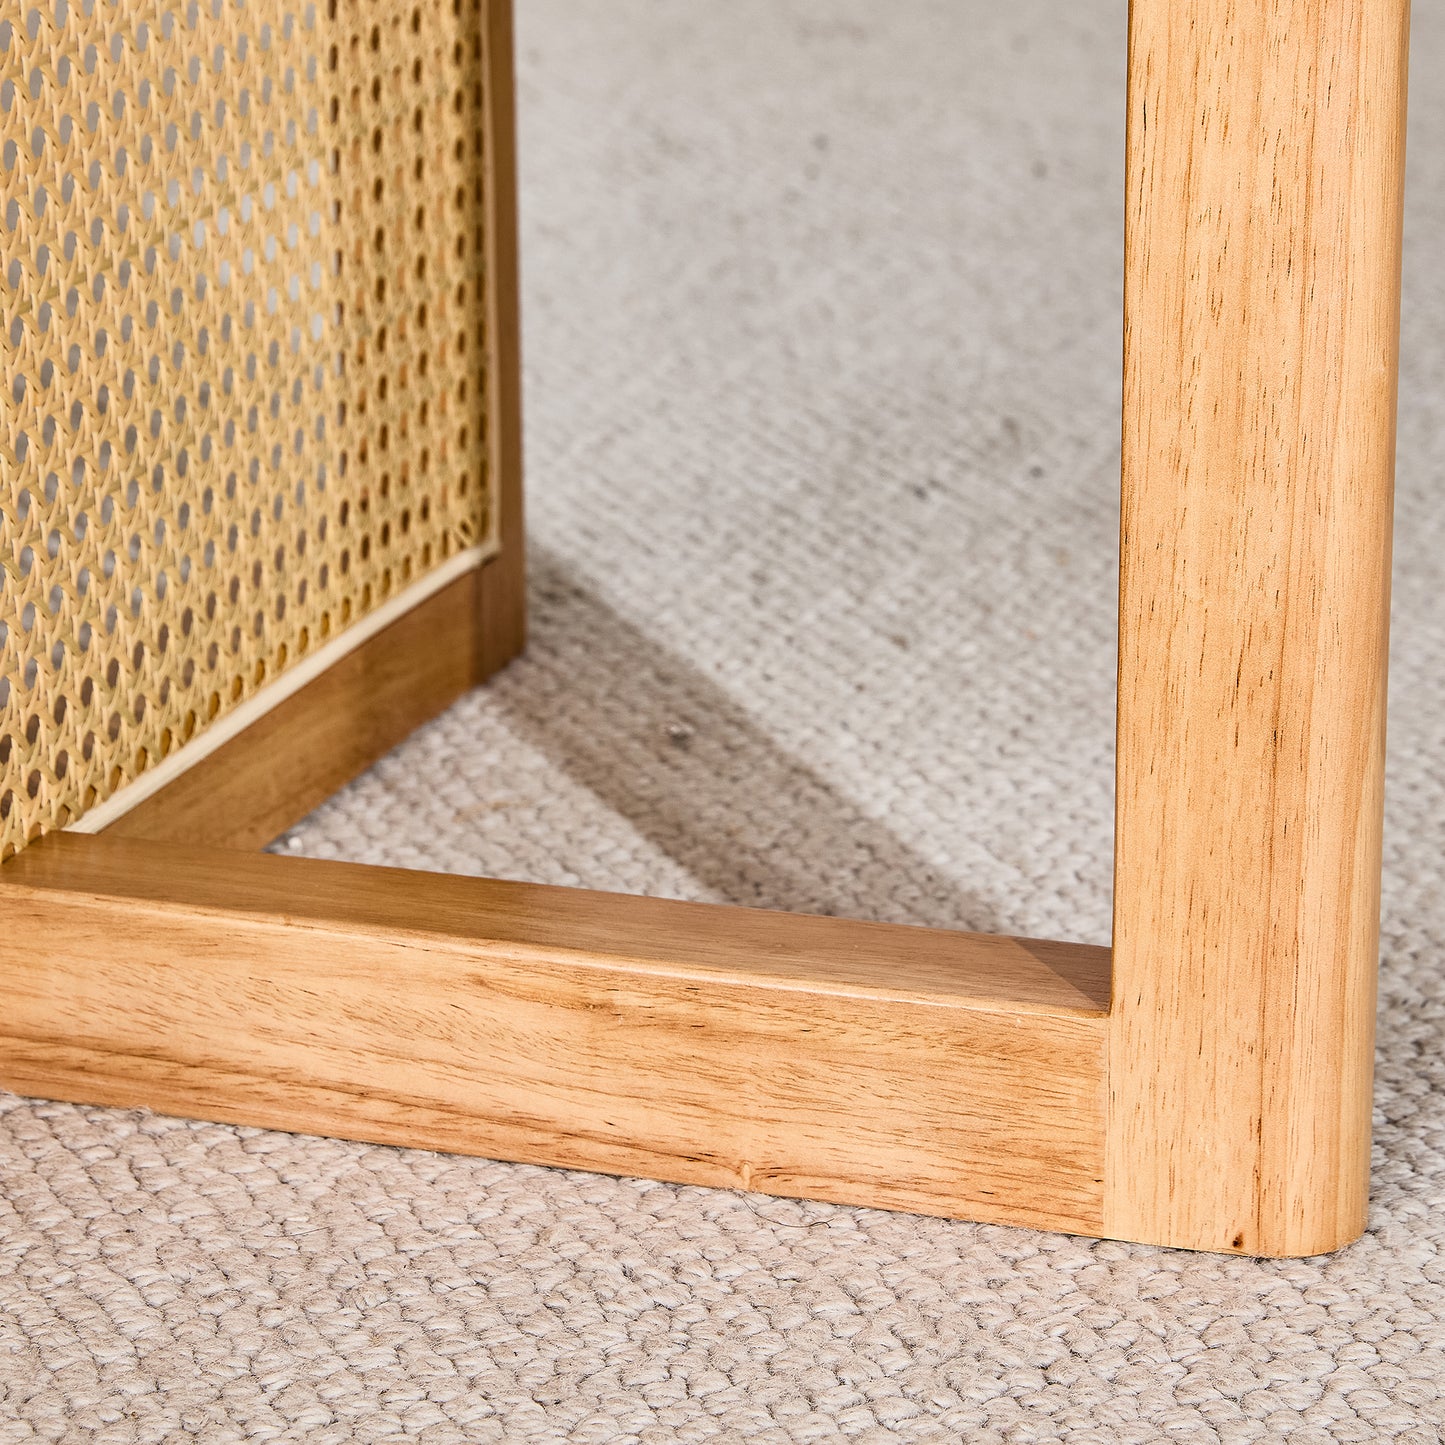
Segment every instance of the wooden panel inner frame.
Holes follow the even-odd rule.
[[[1134,0],[1130,23],[1119,769],[1114,952],[250,855],[206,845],[255,841],[281,817],[280,803],[229,836],[205,798],[307,736],[305,718],[348,697],[344,672],[296,694],[292,718],[231,739],[196,792],[174,783],[100,837],[52,836],[0,871],[1,1083],[29,1092],[361,1138],[1241,1253],[1307,1254],[1339,1247],[1364,1228],[1376,933],[1407,19],[1406,0],[1324,0],[1303,15],[1260,0]],[[490,362],[506,379],[489,403],[493,465],[517,505],[502,512],[500,558],[438,600],[437,644],[461,662],[424,685],[435,701],[516,651],[522,631],[514,279],[493,288]],[[493,275],[514,274],[508,9],[494,0],[484,10],[494,145],[487,210]],[[405,676],[406,618],[368,639],[351,666]]]

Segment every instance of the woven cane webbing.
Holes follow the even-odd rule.
[[[490,539],[483,394],[484,116],[481,0],[0,0],[0,651],[0,857],[80,815],[297,661],[461,549]]]

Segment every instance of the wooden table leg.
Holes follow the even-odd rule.
[[[1130,40],[1116,904],[1104,1231],[1127,1238],[1270,1254],[1325,1251],[1361,1232],[1367,1197],[1378,922],[1386,662],[1397,358],[1408,0],[1133,0]]]

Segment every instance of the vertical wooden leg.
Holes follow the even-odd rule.
[[[1129,1239],[1262,1254],[1306,1254],[1338,1247],[1363,1229],[1367,1194],[1378,910],[1408,0],[1133,0],[1130,39],[1116,903],[1104,1230]]]
[[[487,197],[488,333],[486,337],[489,459],[497,502],[500,551],[483,569],[480,580],[480,619],[477,667],[479,680],[490,675],[522,650],[526,635],[517,195],[512,0],[485,0],[484,36],[488,115],[486,171]]]

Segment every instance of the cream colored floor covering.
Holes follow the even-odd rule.
[[[308,854],[917,922],[1107,940],[1109,915],[1124,27],[1123,0],[731,0],[519,0],[529,465],[534,553],[534,643],[527,658],[424,730],[279,844]],[[1445,10],[1417,6],[1376,1158],[1370,1233],[1334,1258],[1280,1263],[1227,1259],[0,1098],[0,1441],[704,1441],[1441,1442],[1445,1428],[1445,466]]]

